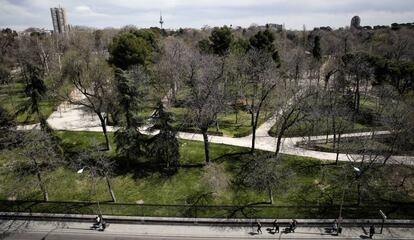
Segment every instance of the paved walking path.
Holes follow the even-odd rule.
[[[99,119],[96,115],[87,111],[85,107],[77,105],[73,105],[66,102],[58,106],[57,110],[51,114],[47,121],[50,126],[56,130],[81,131],[102,132]],[[310,157],[326,160],[336,160],[336,153],[322,152],[297,147],[298,142],[305,140],[305,137],[294,137],[292,138],[283,138],[280,152],[286,154]],[[268,132],[276,122],[277,113],[269,119],[258,128],[256,134],[256,148],[260,150],[271,151],[275,152],[276,138],[269,136]],[[251,147],[252,135],[240,138],[235,138],[223,136],[210,136],[209,141],[213,143],[217,143],[245,147]],[[387,161],[390,163],[401,163],[409,165],[414,165],[414,156],[393,156]],[[202,134],[193,133],[179,132],[177,136],[181,139],[203,141]],[[339,154],[338,161],[361,161],[362,157],[358,155]],[[361,136],[367,136],[372,134],[372,132],[363,132],[361,133],[343,134],[342,137]],[[20,130],[37,128],[40,127],[36,124],[34,125],[18,126]],[[327,136],[311,136],[311,140],[325,139]],[[108,132],[112,132],[116,131],[116,127],[108,126]],[[148,126],[140,130],[145,133]],[[374,134],[385,134],[388,132],[377,132]],[[329,138],[333,138],[332,134]]]
[[[206,226],[188,225],[164,225],[142,224],[110,224],[104,232],[100,232],[90,229],[92,223],[66,222],[34,221],[26,221],[20,220],[14,221],[8,220],[0,221],[0,231],[3,235],[4,239],[207,239],[311,239],[363,239],[367,238],[368,227],[364,228],[360,227],[344,228],[342,234],[338,236],[326,232],[325,228],[315,227],[301,227],[300,224],[294,233],[270,233],[267,226],[262,227],[263,234],[256,234],[256,226],[246,227]],[[373,239],[414,239],[414,228],[384,228],[383,234],[375,234]],[[377,226],[377,232],[379,232],[379,226]],[[282,226],[281,230],[285,229]]]

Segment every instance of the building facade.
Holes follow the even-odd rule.
[[[68,26],[66,20],[66,16],[65,9],[64,9],[60,7],[58,8],[51,8],[51,14],[54,32],[55,33],[64,33],[68,31]]]

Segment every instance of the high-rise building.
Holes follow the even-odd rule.
[[[66,18],[65,9],[64,9],[60,7],[58,8],[51,8],[51,14],[54,31],[54,33],[64,33],[68,31],[68,26],[66,22]]]

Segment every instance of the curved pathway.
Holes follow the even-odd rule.
[[[81,131],[102,132],[99,120],[94,114],[89,112],[82,106],[63,103],[50,116],[47,121],[50,126],[56,130]],[[293,137],[291,138],[283,138],[280,152],[286,154],[308,157],[319,158],[317,159],[336,161],[336,153],[316,151],[297,147],[297,143],[306,139],[303,137]],[[258,128],[256,134],[256,149],[275,152],[276,138],[269,136],[268,131],[276,122],[277,113]],[[213,143],[217,143],[245,147],[251,147],[252,135],[240,138],[235,138],[223,136],[210,136],[209,141]],[[391,156],[388,161],[390,163],[400,163],[410,165],[414,165],[414,156]],[[195,133],[179,132],[177,136],[181,139],[200,141],[204,141],[202,135]],[[357,162],[362,160],[362,156],[358,155],[343,154],[339,154],[338,161],[355,161]],[[359,133],[343,134],[341,137],[362,136],[372,135],[372,131]],[[19,126],[18,129],[23,131],[40,127],[36,124],[32,125]],[[313,136],[309,139],[314,140],[325,139],[327,136]],[[116,131],[116,127],[108,126],[108,132],[112,132]],[[156,132],[150,133],[146,132],[147,126],[139,130],[148,134],[156,134]],[[388,132],[377,132],[374,134],[385,134]],[[329,138],[333,138],[332,134]]]

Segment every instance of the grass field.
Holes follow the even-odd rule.
[[[349,153],[358,154],[365,153],[380,154],[384,152],[389,152],[392,150],[393,154],[398,155],[414,155],[414,143],[409,141],[405,141],[404,143],[393,143],[391,136],[376,136],[375,139],[363,138],[350,137],[346,138],[342,138],[339,150],[342,153]],[[302,144],[301,143],[301,147],[305,148],[309,148],[314,150],[328,152],[336,152],[332,141],[328,141],[328,143],[323,142],[314,142]]]
[[[356,132],[369,131],[373,129],[381,129],[381,125],[373,121],[376,105],[375,100],[369,97],[366,97],[361,99],[360,113],[357,118],[355,122],[348,120],[337,118],[337,128],[340,121],[343,128],[342,133],[352,133]],[[329,134],[333,134],[332,125],[332,120],[328,118],[322,118],[321,120],[314,122],[309,122],[305,121],[301,122],[295,124],[291,127],[285,132],[285,137],[291,137],[312,136]],[[268,133],[272,136],[276,136],[277,127],[275,124]]]
[[[239,111],[236,124],[236,113],[220,113],[218,116],[218,123],[219,127],[218,132],[219,132],[226,136],[233,137],[242,137],[251,134],[252,129],[251,124],[251,116],[248,112],[244,111]],[[187,130],[189,127],[181,123],[186,123],[186,116],[188,113],[188,109],[180,107],[175,107],[170,109],[171,112],[174,113],[175,118],[174,125],[178,130],[182,129]],[[269,118],[269,114],[262,112],[259,118],[259,126]],[[216,126],[208,128],[210,132],[217,132]],[[193,130],[197,131],[194,127]]]
[[[7,85],[0,85],[0,105],[11,113],[15,113],[25,101],[28,101],[28,99],[24,94],[24,84],[20,83],[11,83]],[[50,99],[45,99],[40,102],[40,110],[44,117],[46,118],[51,115],[56,108],[59,104],[56,100]],[[38,123],[39,121],[36,114],[21,113],[17,117],[17,123],[22,124],[29,124]]]

